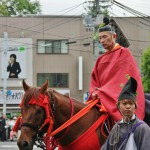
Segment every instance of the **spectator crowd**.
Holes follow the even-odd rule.
[[[7,140],[12,141],[16,140],[19,133],[14,132],[13,130],[12,130],[14,126],[17,119],[17,117],[9,118],[10,119],[6,118],[6,115],[2,115],[0,118],[0,141],[9,141]],[[19,132],[21,130],[17,131]]]

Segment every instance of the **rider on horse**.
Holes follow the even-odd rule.
[[[100,99],[100,101],[104,106],[115,121],[121,120],[121,116],[119,112],[116,107],[117,98],[120,92],[122,87],[126,82],[129,78],[131,76],[135,78],[138,83],[137,93],[138,91],[137,99],[137,103],[140,107],[136,110],[136,114],[139,118],[143,120],[145,113],[145,102],[143,89],[139,70],[136,62],[129,49],[121,46],[115,42],[117,36],[113,27],[109,25],[107,25],[99,29],[99,40],[103,47],[105,48],[106,52],[98,58],[98,59],[94,67],[91,77],[91,81],[89,91],[90,95],[89,100],[92,99]]]

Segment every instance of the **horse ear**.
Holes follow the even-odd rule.
[[[43,95],[46,91],[48,87],[48,80],[41,86],[40,91]]]
[[[27,86],[27,84],[24,79],[23,79],[22,83],[24,91],[26,92],[30,87],[28,84]]]

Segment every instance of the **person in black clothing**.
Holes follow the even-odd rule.
[[[2,119],[1,117],[1,141],[6,141],[6,127],[5,129],[6,123],[6,115],[3,115]]]
[[[2,123],[2,117],[0,117],[0,141],[2,138],[2,132],[3,128]]]
[[[18,74],[22,71],[21,70],[19,62],[16,62],[16,60],[17,58],[15,54],[11,54],[10,57],[9,64],[7,68],[7,72],[9,72],[9,78],[18,78]]]

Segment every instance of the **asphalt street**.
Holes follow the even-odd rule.
[[[0,150],[18,150],[17,143],[15,142],[1,142],[0,140]],[[35,145],[33,149],[34,150],[41,150],[41,149],[36,147]]]

